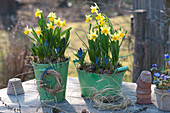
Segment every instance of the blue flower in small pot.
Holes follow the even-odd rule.
[[[169,54],[167,53],[168,54],[163,54],[165,55],[165,59],[168,59],[169,58]]]
[[[154,73],[154,76],[158,78],[160,77],[160,73]]]
[[[152,65],[153,68],[157,68],[157,65],[155,64]]]

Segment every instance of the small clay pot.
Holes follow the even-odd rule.
[[[136,93],[143,95],[146,95],[151,93],[151,89],[150,88],[148,89],[143,89],[138,86],[137,85]]]
[[[160,110],[165,111],[170,111],[170,105],[169,107],[170,103],[170,92],[167,91],[169,90],[163,90],[155,88],[154,91],[155,89],[156,96],[158,107]]]
[[[151,88],[151,83],[148,83],[144,82],[139,78],[137,81],[137,85],[144,89],[149,88]]]
[[[151,104],[152,102],[151,103],[151,98],[147,99],[143,99],[137,98],[137,103],[140,104]]]
[[[142,95],[137,93],[136,96],[137,98],[142,99],[147,99],[151,98],[151,94],[146,95]]]

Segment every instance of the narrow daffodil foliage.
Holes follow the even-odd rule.
[[[165,59],[165,67],[163,68],[158,69],[156,64],[153,64],[151,70],[152,71],[154,72],[154,81],[152,82],[156,84],[156,88],[165,90],[169,90],[167,91],[170,92],[170,60],[168,52],[167,54],[164,54],[165,58],[164,61]]]
[[[65,57],[65,52],[69,44],[70,30],[72,29],[71,27],[63,31],[62,28],[62,27],[66,26],[66,24],[65,20],[62,21],[61,19],[57,17],[55,13],[51,12],[48,15],[46,19],[45,19],[43,15],[43,11],[39,9],[36,10],[35,15],[37,19],[37,23],[38,27],[37,28],[33,28],[31,25],[29,29],[28,25],[26,29],[24,32],[25,35],[32,40],[32,47],[30,48],[28,48],[32,53],[33,56],[38,56],[38,58],[41,62],[42,61],[45,59],[49,59],[47,60],[53,59],[57,61],[57,60],[59,57],[61,58]]]
[[[86,19],[85,22],[88,23],[89,23],[89,27],[88,34],[86,32],[86,37],[88,41],[88,44],[87,44],[78,36],[83,43],[83,44],[87,51],[91,62],[95,67],[96,65],[96,69],[103,67],[106,69],[108,69],[111,67],[118,65],[119,55],[119,51],[122,44],[125,38],[127,31],[123,31],[121,28],[117,30],[113,28],[113,26],[110,20],[106,15],[101,13],[99,8],[97,4],[95,2],[94,5],[90,7],[91,11],[91,14],[85,15]],[[81,61],[81,66],[85,65],[82,62]],[[94,20],[94,22],[91,21]]]

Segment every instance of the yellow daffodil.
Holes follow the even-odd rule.
[[[123,38],[125,36],[125,32],[124,34],[120,29],[118,33],[119,38]]]
[[[104,19],[100,19],[102,20],[99,20],[99,25],[102,26],[105,24]]]
[[[36,11],[35,16],[41,18],[41,15],[43,11],[39,9],[37,9],[37,13]]]
[[[117,33],[114,33],[114,35],[111,35],[111,40],[116,42],[118,40],[118,36]]]
[[[106,23],[103,22],[100,22],[99,25],[102,26]]]
[[[90,9],[91,7],[91,12],[94,13],[94,12],[98,13],[98,9],[99,9],[98,5],[95,3],[94,2],[95,6],[91,6]]]
[[[104,21],[105,17],[103,15],[100,20]]]
[[[42,33],[42,32],[40,28],[36,29],[37,36],[38,35]]]
[[[61,26],[62,22],[60,18],[56,19],[58,20],[54,20],[54,22],[59,28]]]
[[[97,20],[101,19],[102,15],[101,17],[101,13],[97,14],[97,17],[94,18],[96,19]]]
[[[50,24],[47,24],[49,30],[50,29],[54,29],[54,27],[51,21]]]
[[[33,30],[27,28],[29,27],[27,26],[25,31],[24,32],[25,36],[26,35]]]
[[[90,39],[95,41],[98,36],[96,33],[97,32],[89,34],[88,35]]]
[[[64,19],[62,23],[61,21],[61,26],[66,26],[65,20]]]
[[[91,15],[86,15],[85,14],[86,18],[85,22],[88,23],[91,19],[92,21],[92,19]]]
[[[108,33],[109,35],[110,27],[105,26],[103,26],[105,27],[101,27],[101,34],[105,34],[105,37]]]
[[[50,12],[48,16],[49,20],[50,21],[54,21],[55,17],[56,19],[56,14],[52,12]]]

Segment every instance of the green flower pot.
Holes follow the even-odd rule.
[[[51,64],[42,64],[32,63],[32,64],[34,68],[35,77],[37,82],[38,89],[40,96],[40,101],[49,102],[57,102],[65,100],[65,94],[67,78],[69,62],[69,59],[68,61],[60,63],[53,64],[49,65]],[[54,88],[57,83],[57,80],[55,76],[50,74],[46,74],[41,81],[40,78],[41,77],[43,72],[47,70],[45,69],[52,68],[50,67],[54,68],[49,70],[51,70],[55,69],[54,70],[61,74],[62,81],[61,86],[61,88],[59,92],[52,94],[46,91],[48,90],[43,86],[45,86],[44,84],[47,84],[50,88],[51,89],[56,89]],[[42,87],[42,83],[40,88],[40,81],[42,82],[43,79],[43,85]]]
[[[123,76],[126,70],[128,70],[128,66],[124,66],[126,67],[117,68],[113,74],[109,75],[102,74],[90,73],[83,70],[77,69],[76,69],[78,74],[78,78],[80,83],[81,92],[82,96],[86,97],[90,97],[98,93],[100,94],[100,92],[102,96],[113,96],[119,94],[121,92]],[[110,89],[105,92],[103,91],[106,89]],[[76,60],[73,60],[74,64],[75,64]]]

